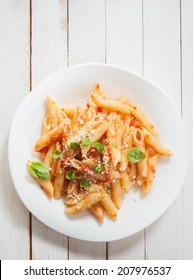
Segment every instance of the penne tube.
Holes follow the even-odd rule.
[[[57,110],[57,106],[56,102],[49,97],[47,97],[46,106],[46,115],[50,116],[49,117],[51,129],[53,129],[56,125],[57,127],[58,121]]]
[[[49,168],[52,166],[53,160],[53,156],[55,149],[56,146],[54,142],[52,145],[51,144],[46,154],[43,162],[46,167]]]
[[[43,148],[47,146],[49,146],[54,142],[58,140],[62,137],[64,129],[65,124],[62,122],[48,133],[44,135],[37,140],[35,144],[35,151],[37,152],[41,150]]]
[[[90,135],[90,140],[92,141],[96,141],[100,140],[103,135],[105,134],[108,129],[108,123],[106,122],[104,122],[100,124],[99,125],[95,130],[95,132],[94,130],[91,136]]]
[[[96,165],[96,159],[94,158],[90,158],[88,159],[83,159],[82,162],[84,164],[90,168],[94,169]]]
[[[54,198],[57,199],[61,198],[62,194],[62,191],[65,179],[65,175],[64,173],[60,173],[56,175],[54,182]]]
[[[132,144],[133,134],[131,132],[133,129],[133,127],[129,127],[129,123],[126,123],[124,127],[123,140],[121,154],[120,164],[119,167],[120,171],[125,171],[127,169],[128,161],[127,157],[126,156],[127,152],[132,148]]]
[[[132,183],[126,170],[122,172],[121,173],[120,181],[122,189],[127,193],[128,193],[132,185]]]
[[[67,198],[64,203],[67,205],[74,205],[78,203],[85,198],[86,198],[86,196],[90,193],[101,192],[103,190],[102,186],[98,185],[96,185],[92,184],[88,190],[88,191],[83,192],[79,193],[76,192],[76,188],[75,190],[72,194],[71,192],[70,194]]]
[[[117,114],[116,116],[115,125],[115,131],[116,137],[117,149],[119,156],[119,163],[121,159],[121,157],[122,144],[123,136],[123,121],[120,115]]]
[[[142,186],[142,194],[145,195],[148,193],[152,186],[155,174],[155,168],[157,161],[157,155],[152,156],[154,157],[149,157],[148,160],[148,172],[147,176],[144,180],[144,182]]]
[[[50,171],[51,175],[52,178],[57,176],[59,172],[60,173],[61,172],[59,163],[60,159],[61,158],[53,158],[51,169]],[[57,141],[55,145],[55,150],[61,152],[61,144]],[[55,153],[53,153],[52,158],[54,154]]]
[[[141,130],[137,128],[136,128],[133,135],[133,139],[135,146],[139,149],[145,154],[146,154],[145,149],[144,140],[144,136],[142,130]],[[148,168],[147,165],[147,154],[146,157],[142,160],[138,162],[137,163],[137,168],[139,173],[142,177],[146,177],[147,175]]]
[[[67,121],[65,122],[68,122],[70,125],[71,121],[67,116],[67,115],[64,111],[64,109],[63,111],[60,107],[57,112],[58,116],[58,120],[59,124],[61,122]]]
[[[35,178],[38,183],[39,183],[42,188],[51,199],[53,197],[54,189],[54,188],[50,180],[45,180],[37,178]]]
[[[68,118],[72,119],[74,114],[75,109],[72,107],[65,106],[60,109],[64,112],[66,113],[64,114],[66,114]]]
[[[76,205],[70,207],[65,210],[66,213],[72,215],[78,214],[87,209],[92,207],[95,204],[101,200],[102,196],[102,194],[100,193],[92,193],[90,194],[86,197],[86,198],[81,201]]]
[[[38,182],[41,188],[45,191],[47,195],[51,198],[53,197],[54,188],[50,180],[41,179],[36,177],[34,173],[30,172],[31,176]],[[27,164],[29,169],[30,165],[31,167],[32,162],[29,160]],[[41,166],[41,170],[42,168],[44,166]],[[44,172],[45,174],[45,169]],[[40,163],[41,165],[41,162]]]
[[[107,135],[108,143],[111,157],[113,166],[114,168],[115,169],[117,165],[121,158],[121,153],[119,147],[120,149],[120,147],[117,142],[116,130],[115,125],[116,113],[111,113],[109,117],[110,123],[109,130],[108,128]]]
[[[95,118],[96,116],[96,107],[92,106],[88,108],[88,113],[87,111],[88,117],[88,119],[91,120]]]
[[[75,181],[71,181],[68,186],[67,190],[67,194],[70,194],[74,192],[77,188],[77,182]]]
[[[108,215],[114,220],[118,219],[117,218],[117,209],[115,205],[107,193],[103,190],[102,194],[103,192],[103,195],[101,201],[101,203],[103,206]]]
[[[152,125],[152,124],[148,119],[144,113],[139,109],[135,107],[136,108],[131,108],[130,106],[130,110],[133,116],[138,119],[147,130],[155,136],[159,135],[158,134],[158,132],[154,125]]]
[[[50,115],[46,115],[44,119],[44,122],[43,123],[41,136],[42,136],[50,132],[51,128],[51,126]]]
[[[159,142],[154,136],[145,129],[143,129],[145,138],[145,143],[151,146],[158,154],[166,156],[172,156],[173,154],[173,152],[171,151],[163,145],[160,143]]]
[[[137,175],[137,168],[136,163],[130,162],[129,161],[127,170],[129,175],[129,176],[132,181],[136,179]]]
[[[104,97],[105,96],[103,88],[102,88],[101,84],[97,84],[95,87],[94,91],[96,95],[97,94],[99,96]]]
[[[139,187],[142,187],[144,180],[144,178],[138,173],[136,178],[136,182]]]
[[[100,140],[103,135],[107,132],[108,128],[108,123],[106,122],[104,122],[100,124],[91,135],[90,134],[89,140],[93,142],[94,141],[96,141]],[[89,145],[85,147],[81,147],[82,149],[82,154],[83,156],[87,154],[87,153],[91,147],[91,145]]]
[[[130,108],[129,106],[124,104],[121,102],[116,100],[108,99],[104,98],[93,93],[92,93],[91,97],[93,102],[98,106],[108,109],[108,110],[121,112],[126,114],[130,114],[131,112]]]
[[[123,197],[120,181],[119,179],[115,181],[116,182],[111,183],[111,193],[112,199],[114,203],[118,210],[119,208],[120,210],[123,201]]]
[[[96,203],[98,204],[94,204],[90,209],[90,212],[95,216],[100,223],[103,223],[104,221],[104,213],[102,208],[100,204]]]
[[[70,143],[73,142],[79,143],[82,139],[91,137],[91,133],[92,131],[94,135],[94,129],[101,124],[101,121],[88,121],[87,123],[78,130],[76,131],[74,131],[74,126],[71,131],[75,133],[71,133],[70,137],[67,140],[67,145],[70,146]]]

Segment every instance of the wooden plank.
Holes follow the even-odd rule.
[[[167,93],[173,100],[180,111],[181,109],[181,95],[180,60],[180,0],[174,0],[169,1],[165,0],[161,1],[147,0],[143,0],[144,5],[143,9],[144,13],[144,76],[150,79]],[[151,259],[183,259],[183,239],[182,198],[182,194],[180,193],[175,201],[167,212],[156,222],[147,229],[147,254],[146,258]]]
[[[8,133],[11,122],[18,107],[28,91],[29,87],[29,23],[29,2],[24,0],[16,1],[7,0],[9,1],[0,1],[0,36],[1,40],[0,49],[0,75],[1,79],[0,88],[1,95],[0,110],[0,117],[1,121],[0,126],[0,158],[3,168],[0,168],[0,203],[1,207],[0,216],[1,223],[0,238],[0,259],[29,259],[29,213],[20,200],[16,192],[11,180],[8,163],[7,152]]]
[[[193,180],[193,174],[191,168],[193,164],[193,158],[192,160],[193,150],[193,133],[192,129],[193,117],[192,113],[193,103],[193,94],[192,96],[193,88],[193,82],[192,78],[193,74],[193,55],[192,51],[193,47],[193,36],[192,32],[193,24],[193,1],[189,0],[182,0],[181,12],[182,36],[182,95],[182,115],[185,122],[187,128],[189,128],[188,133],[189,139],[188,146],[189,154],[189,158],[188,169],[183,191],[183,210],[184,232],[184,259],[188,259],[192,260],[193,258],[193,210],[192,212],[193,206],[192,202],[193,192],[192,184]]]
[[[37,84],[52,73],[67,66],[67,0],[38,0],[36,1],[32,1],[32,84],[34,88]],[[34,217],[32,219],[32,259],[67,259],[68,253],[67,246],[68,248],[68,238],[50,229],[45,226]]]
[[[70,65],[89,62],[105,62],[105,0],[99,0],[101,1],[93,0],[84,0],[84,4],[82,0],[77,0],[75,1],[69,1],[69,63]]]
[[[127,68],[140,74],[143,74],[143,50],[142,17],[142,1],[140,0],[135,1],[129,0],[125,0],[115,1],[107,0],[106,5],[106,59],[107,63],[114,64]],[[119,241],[113,242],[108,243],[108,255],[109,259],[144,259],[144,232],[142,231],[128,238]]]
[[[105,1],[103,0],[99,1],[95,0],[86,0],[84,1],[79,0],[75,1],[69,1],[69,65],[88,62],[105,62]],[[105,243],[96,243],[80,241],[75,239],[70,238],[69,243],[69,259],[106,259],[106,248]]]

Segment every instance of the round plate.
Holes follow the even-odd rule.
[[[187,146],[181,119],[175,107],[165,94],[150,82],[134,73],[124,69],[109,65],[99,64],[84,64],[71,67],[58,72],[44,81],[29,94],[23,101],[16,114],[11,127],[9,139],[9,161],[11,173],[15,187],[21,199],[30,212],[42,222],[51,228],[59,232],[72,237],[84,240],[93,241],[110,241],[127,237],[141,230],[149,225],[162,215],[175,199],[181,188],[185,174],[187,159]],[[62,200],[49,200],[48,198],[35,181],[28,173],[26,165],[29,159],[33,160],[38,159],[38,155],[33,151],[34,145],[36,140],[40,135],[42,123],[45,112],[45,100],[47,95],[54,99],[60,105],[85,105],[89,98],[90,92],[97,83],[101,83],[107,96],[112,98],[127,95],[131,101],[142,109],[159,131],[159,140],[174,152],[174,156],[170,158],[160,157],[156,170],[156,175],[152,190],[143,198],[139,190],[133,190],[127,195],[125,195],[122,207],[118,212],[118,219],[113,221],[106,217],[103,225],[99,224],[87,211],[75,217],[68,217],[64,212],[65,207]]]

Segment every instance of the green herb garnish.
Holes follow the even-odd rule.
[[[62,152],[61,151],[56,149],[54,152],[53,157],[55,159],[57,159],[61,157]]]
[[[33,177],[45,180],[49,180],[50,179],[50,175],[49,171],[47,167],[43,165],[43,163],[37,161],[33,161],[29,164],[31,165],[28,165],[28,169],[30,173]]]
[[[150,127],[152,129],[154,129],[154,125],[151,124]]]
[[[70,144],[70,148],[73,150],[76,150],[80,145],[79,144],[75,142],[71,142]]]
[[[75,180],[76,176],[74,171],[72,170],[70,170],[66,172],[66,178],[69,180]]]
[[[88,180],[84,178],[82,178],[80,182],[80,187],[84,189],[84,190],[88,190],[90,188],[90,184]]]
[[[92,144],[95,148],[96,147],[99,152],[103,152],[104,150],[104,145],[101,143],[97,141],[93,141]]]
[[[103,170],[103,168],[101,164],[97,164],[95,167],[95,169],[96,173],[100,174]]]
[[[83,146],[87,146],[93,143],[92,142],[92,141],[86,138],[84,139],[82,139],[81,144]]]
[[[145,154],[139,149],[136,147],[133,148],[128,152],[126,156],[128,160],[135,163],[140,161],[144,159],[145,158]]]

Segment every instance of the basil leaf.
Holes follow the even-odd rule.
[[[75,142],[71,142],[70,144],[70,148],[73,150],[76,150],[80,145],[79,144]]]
[[[28,169],[30,173],[33,177],[45,180],[49,180],[50,178],[50,174],[48,168],[45,166],[40,162],[36,161],[32,161],[28,167]]]
[[[96,147],[99,152],[103,152],[104,150],[104,145],[101,143],[97,141],[93,141],[92,144],[95,148]]]
[[[154,129],[154,125],[152,123],[150,126],[151,129]]]
[[[84,189],[84,190],[88,190],[90,188],[90,184],[88,180],[84,178],[82,178],[80,182],[80,187]]]
[[[61,153],[62,154],[60,150],[55,150],[53,156],[54,159],[57,159],[61,157]]]
[[[145,154],[139,149],[136,147],[133,148],[128,152],[126,156],[128,160],[135,163],[140,161],[144,159],[145,158]]]
[[[103,170],[103,168],[101,164],[97,164],[95,167],[95,169],[96,173],[100,174]]]
[[[83,146],[87,146],[91,144],[92,144],[91,140],[90,140],[86,138],[87,139],[82,139],[81,144]]]
[[[70,170],[66,172],[66,178],[69,180],[75,180],[76,176],[74,171],[72,170]]]

